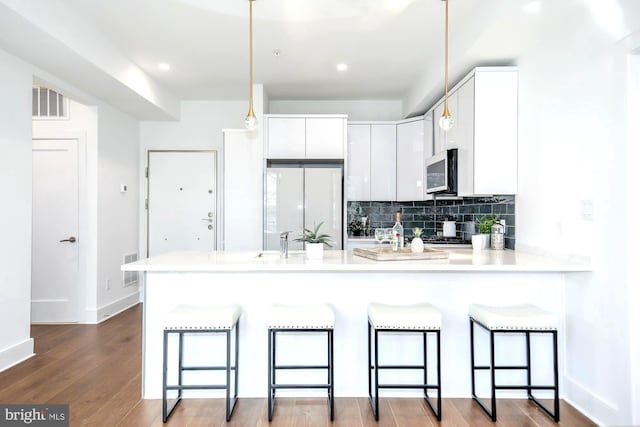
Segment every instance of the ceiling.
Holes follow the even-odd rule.
[[[68,93],[82,99],[83,93],[107,102],[143,120],[172,120],[180,116],[179,100],[246,100],[249,92],[248,0],[0,0],[0,46],[39,68],[34,74],[54,89],[75,91],[54,78],[75,86],[81,93]],[[358,100],[401,99],[404,118],[421,113],[444,94],[444,2],[440,0],[255,0],[254,4],[254,82],[262,83],[270,100]],[[544,56],[544,62],[555,63],[570,59],[575,48],[593,50],[607,47],[640,29],[640,0],[450,0],[450,80],[452,85],[477,65],[521,65],[526,57]],[[336,70],[338,62],[349,65],[344,73]],[[170,64],[170,70],[160,71],[158,63]]]
[[[444,2],[439,0],[256,0],[254,4],[254,81],[263,83],[271,99],[401,99],[425,68],[436,65],[440,71],[443,65],[444,45]],[[73,7],[132,61],[181,99],[244,99],[248,92],[248,0],[241,0],[67,0]],[[450,4],[452,49],[465,28],[487,0],[466,0]],[[335,70],[338,63],[348,63],[349,69],[342,73]],[[170,71],[160,71],[157,66],[161,61],[171,65]]]

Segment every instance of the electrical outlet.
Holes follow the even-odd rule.
[[[105,286],[106,290],[110,290],[111,286],[110,283],[110,279],[106,279],[105,284]]]
[[[581,219],[587,221],[593,221],[594,219],[594,205],[593,200],[582,200],[581,203]]]

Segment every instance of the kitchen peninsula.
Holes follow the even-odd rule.
[[[180,304],[207,305],[240,304],[243,309],[240,325],[239,397],[265,397],[267,388],[267,337],[265,319],[267,308],[273,303],[308,305],[324,302],[331,303],[336,312],[335,347],[336,396],[367,396],[367,326],[366,307],[369,302],[382,302],[391,304],[432,303],[443,313],[442,344],[443,397],[468,397],[470,392],[469,358],[468,307],[471,303],[502,305],[528,302],[564,315],[564,275],[590,271],[590,266],[516,251],[479,251],[451,248],[447,260],[375,261],[356,256],[350,251],[325,251],[323,260],[306,260],[303,252],[290,253],[289,258],[283,260],[277,252],[179,252],[165,254],[122,266],[122,270],[144,272],[144,312],[143,399],[158,399],[161,393],[162,335],[161,319],[165,313]],[[398,341],[380,357],[386,361],[411,362],[419,355],[420,338],[410,337],[382,337]],[[209,346],[194,341],[193,352],[184,356],[196,364],[213,357]],[[295,349],[310,356],[324,354],[311,336]],[[561,321],[559,333],[561,354],[564,343],[564,328]],[[284,350],[289,345],[284,338],[280,345],[285,356],[297,353]],[[399,391],[389,391],[387,395],[414,395]],[[412,380],[403,373],[398,375],[398,381]],[[296,379],[304,381],[307,377],[299,373]],[[541,370],[549,367],[540,361]],[[290,393],[305,393],[299,390]]]

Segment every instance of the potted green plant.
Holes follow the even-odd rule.
[[[362,221],[358,218],[353,218],[349,223],[349,227],[352,236],[361,236],[363,231],[364,231],[364,226]]]
[[[478,234],[474,234],[472,237],[472,245],[474,250],[486,249],[489,248],[491,228],[495,223],[499,221],[499,215],[485,215],[480,218],[476,219],[476,223]]]
[[[305,247],[306,257],[309,259],[323,259],[323,249],[324,245],[331,247],[334,245],[329,234],[322,234],[318,231],[324,222],[320,222],[319,224],[315,225],[313,230],[307,229],[305,228],[301,237],[295,239],[295,241],[300,241],[305,243]]]

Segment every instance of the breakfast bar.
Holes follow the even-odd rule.
[[[178,305],[216,305],[237,304],[242,307],[239,329],[239,397],[265,397],[267,392],[267,342],[266,313],[271,304],[311,305],[328,302],[335,309],[335,395],[339,396],[367,396],[367,305],[372,302],[399,304],[430,303],[442,312],[441,348],[442,360],[442,392],[444,397],[470,397],[469,325],[468,310],[470,304],[505,305],[529,303],[553,312],[563,318],[566,275],[591,271],[588,264],[509,250],[501,251],[448,248],[448,259],[393,261],[377,261],[354,255],[353,251],[325,251],[323,260],[307,260],[303,252],[291,252],[288,258],[281,258],[277,252],[174,252],[122,265],[122,271],[144,272],[143,304],[144,308],[143,372],[142,394],[144,399],[158,399],[161,394],[162,364],[162,317]],[[387,363],[417,363],[421,339],[409,336],[380,338],[394,341],[392,345],[385,345],[380,357]],[[296,337],[295,346],[284,337],[278,346],[293,349],[283,354],[304,353],[306,358],[323,357],[322,342],[309,337]],[[194,364],[220,363],[210,349],[215,348],[199,340],[184,357]],[[411,382],[411,372],[388,373],[396,383]],[[559,323],[560,373],[563,369],[564,325]],[[537,367],[542,378],[548,374],[552,367],[542,357]],[[387,396],[419,396],[418,391],[395,390],[387,392]],[[545,342],[533,346],[532,358],[535,364],[537,353],[546,354]],[[519,360],[524,355],[504,352],[496,357]],[[313,378],[313,373],[296,372],[297,379]],[[292,390],[290,395],[306,395],[314,391]],[[206,391],[194,391],[193,396],[209,396]],[[476,347],[488,346],[479,336]],[[204,374],[197,381],[211,381]]]

